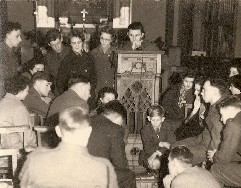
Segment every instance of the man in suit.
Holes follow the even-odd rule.
[[[116,175],[113,167],[107,159],[91,156],[88,152],[86,147],[92,130],[92,128],[89,124],[89,116],[86,111],[80,107],[71,107],[60,113],[59,124],[56,128],[56,132],[61,139],[62,140],[58,147],[54,149],[41,148],[36,150],[29,154],[20,174],[21,187],[54,187],[72,187],[85,188],[106,187],[117,188],[118,186],[116,179]]]
[[[224,125],[222,141],[218,150],[208,150],[208,158],[214,163],[211,168],[211,172],[216,179],[223,185],[234,187],[240,187],[241,185],[241,143],[241,103],[240,99],[236,96],[231,96],[221,101],[219,106],[222,119]]]
[[[111,101],[104,105],[99,115],[93,116],[91,120],[91,125],[93,129],[89,140],[88,147],[89,153],[95,156],[102,157],[109,159],[115,168],[117,174],[117,178],[118,182],[120,188],[135,188],[135,176],[133,172],[128,169],[128,165],[126,156],[125,151],[125,144],[123,140],[124,136],[124,130],[122,126],[124,120],[126,116],[126,110],[118,101],[114,100],[115,101]]]
[[[169,171],[169,175],[166,176],[163,181],[164,183],[164,187],[167,188],[202,188],[206,187],[213,188],[221,188],[220,184],[216,181],[214,177],[205,169],[195,166],[193,168],[192,163],[193,155],[187,147],[183,146],[178,146],[171,149],[168,159],[169,161],[168,165]]]
[[[78,106],[80,107],[88,113],[89,112],[89,108],[87,102],[87,101],[90,96],[90,83],[88,79],[82,76],[76,76],[78,77],[74,77],[70,78],[68,83],[69,89],[62,94],[55,98],[51,104],[46,118],[45,125],[48,126],[55,127],[58,123],[58,119],[59,113],[67,108],[72,107]],[[43,142],[47,141],[48,145],[51,147],[55,147],[59,141],[59,139],[54,131],[49,131],[51,132],[46,133],[43,138]]]

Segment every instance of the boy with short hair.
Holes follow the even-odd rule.
[[[144,41],[145,33],[144,28],[141,22],[133,22],[128,26],[128,30],[127,34],[129,38],[130,41],[129,41],[122,46],[122,50],[126,50],[130,51],[134,50],[135,51],[157,51],[159,50],[157,46],[148,42],[145,39]]]
[[[170,150],[170,153],[168,159],[168,163],[169,175],[168,175],[163,179],[164,187],[167,188],[202,188],[206,187],[213,188],[222,188],[219,184],[211,174],[211,173],[204,169],[197,166],[192,166],[193,154],[189,149],[185,146],[180,145],[175,147]]]
[[[153,105],[148,109],[147,113],[147,117],[149,121],[147,125],[142,128],[141,133],[142,140],[143,144],[143,152],[141,155],[142,161],[144,166],[151,169],[155,170],[159,169],[160,165],[159,159],[170,147],[170,143],[174,141],[172,135],[171,137],[172,134],[166,124],[163,123],[165,119],[164,115],[165,113],[164,108],[158,105]]]
[[[51,85],[52,83],[49,76],[46,73],[42,72],[38,72],[34,74],[32,80],[32,85],[29,90],[29,92],[24,101],[24,103],[28,109],[28,110],[44,117],[46,117],[49,107],[50,103],[52,99],[49,94],[50,94],[51,89]]]

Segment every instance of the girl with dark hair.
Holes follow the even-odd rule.
[[[230,66],[229,74],[229,78],[230,77],[241,74],[241,63],[235,62]]]
[[[188,70],[182,74],[182,82],[175,85],[168,90],[163,97],[161,103],[164,108],[166,112],[166,118],[170,120],[174,120],[181,121],[185,119],[185,108],[186,104],[193,104],[194,100],[193,87],[193,83],[195,79],[195,72],[191,70]]]
[[[229,90],[231,91],[232,95],[239,95],[240,97],[241,91],[241,75],[236,75],[231,77],[230,77],[229,81],[230,85]]]
[[[235,75],[229,78],[229,89],[232,95],[235,95],[241,99],[241,75]]]
[[[202,77],[195,79],[195,86],[194,84],[195,92],[194,90],[195,100],[192,106],[191,111],[182,123],[182,125],[178,128],[175,131],[176,138],[177,140],[181,140],[186,138],[199,135],[204,129],[204,125],[203,127],[204,121],[204,114],[206,109],[204,103],[201,98],[201,92],[204,81]]]
[[[96,80],[96,75],[94,62],[91,56],[83,50],[84,35],[78,31],[74,31],[69,35],[70,41],[70,46],[72,47],[72,51],[62,60],[58,71],[57,80],[57,87],[60,94],[61,94],[68,89],[68,79],[74,76],[83,76],[89,79],[91,84],[91,97],[88,102],[88,103],[92,109],[94,105]]]

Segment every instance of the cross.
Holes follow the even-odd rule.
[[[83,11],[80,12],[83,14],[83,21],[85,21],[85,17],[87,13],[88,15],[88,13],[84,8]]]

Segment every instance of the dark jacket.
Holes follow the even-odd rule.
[[[54,99],[51,104],[46,118],[45,124],[46,126],[55,127],[57,124],[58,126],[59,119],[59,113],[66,109],[70,107],[80,107],[84,109],[87,113],[89,112],[89,108],[87,102],[83,99],[78,96],[76,92],[71,89],[70,89],[66,91],[65,92]],[[50,131],[49,131],[44,134],[43,133],[42,141],[49,147],[56,147],[58,144],[60,140],[55,131],[53,130],[55,129],[50,129]]]
[[[205,117],[206,126],[207,124],[207,129],[209,132],[210,136],[210,140],[209,143],[207,137],[208,139],[207,131],[203,131],[205,140],[204,138],[203,142],[207,147],[207,149],[212,149],[210,150],[217,149],[218,149],[219,146],[221,141],[221,132],[223,129],[223,124],[221,121],[221,117],[219,111],[217,107],[222,100],[228,96],[225,94],[223,94],[221,98],[215,103],[211,105],[210,105],[208,113],[206,119]]]
[[[184,106],[180,108],[178,105],[178,103],[180,95],[180,91],[182,84],[176,84],[178,85],[174,85],[169,91],[167,91],[162,100],[162,105],[166,112],[166,117],[167,119],[180,120],[184,120],[185,113],[185,104]],[[194,100],[194,98],[193,89],[189,89],[191,90],[188,90],[185,98],[186,102],[186,104],[193,104]]]
[[[159,131],[160,132],[156,132],[150,123],[149,123],[143,127],[141,131],[141,135],[143,146],[143,152],[141,158],[143,158],[144,162],[145,165],[146,163],[148,158],[157,150],[159,150],[163,155],[166,151],[168,149],[164,147],[160,147],[159,144],[161,142],[167,142],[171,144],[171,143],[175,141],[175,137],[174,136],[173,131],[167,122],[163,122],[162,126]]]
[[[61,52],[59,53],[58,53],[51,49],[50,52],[49,50],[45,56],[46,58],[46,69],[49,73],[54,79],[55,80],[56,80],[58,72],[59,67],[62,60],[69,54],[70,50],[70,48],[66,46],[62,45],[63,48]]]
[[[3,43],[0,43],[0,69],[1,71],[0,78],[3,77],[5,79],[7,79],[14,76],[18,73],[17,68],[18,70],[18,59],[16,54],[13,49],[8,46],[5,42],[1,42]]]
[[[90,53],[95,63],[96,75],[97,79],[96,92],[98,92],[101,88],[106,87],[114,87],[114,80],[115,68],[111,61],[112,54],[115,49],[114,47],[110,47],[110,50],[109,48],[105,54],[99,45],[97,48],[93,49]]]
[[[24,103],[29,111],[32,112],[34,112],[44,117],[46,117],[49,107],[49,104],[45,103],[41,98],[40,94],[38,93],[34,87],[31,87],[29,90],[28,94],[25,99],[24,102]]]
[[[115,168],[117,168],[124,169],[128,167],[127,160],[125,152],[125,145],[123,139],[124,135],[124,131],[122,127],[118,125],[115,124],[105,117],[101,115],[96,115],[91,118],[92,133],[89,139],[88,146],[87,146],[90,153],[91,154],[95,156],[107,158],[111,161]]]
[[[135,188],[136,186],[135,179],[135,175],[132,171],[128,169],[128,164],[125,151],[125,144],[123,140],[124,136],[124,129],[120,126],[112,122],[104,116],[100,115],[96,115],[91,118],[91,122],[92,130],[88,143],[87,147],[90,154],[95,156],[100,157],[106,158],[110,160],[115,169],[117,176],[118,183],[120,188]]]
[[[159,51],[159,49],[156,45],[151,43],[147,41],[143,41],[141,45],[141,51]],[[127,41],[127,42],[122,45],[124,46],[121,46],[120,50],[132,51],[133,50],[132,47],[132,43],[129,41]]]
[[[78,96],[76,92],[71,89],[70,89],[66,91],[65,92],[54,99],[51,104],[48,112],[45,124],[48,126],[56,126],[58,123],[58,116],[60,112],[66,109],[66,108],[79,106],[87,111],[89,111],[89,108],[87,102],[83,99]]]
[[[225,127],[223,131],[223,137],[221,142],[220,147],[216,153],[215,154],[213,158],[214,163],[225,164],[232,162],[241,162],[241,116],[241,112],[240,112],[232,119],[228,119],[226,123]]]
[[[69,78],[73,77],[71,76],[76,76],[81,75],[89,79],[92,85],[93,90],[94,89],[96,84],[96,75],[94,63],[90,55],[83,51],[81,55],[76,55],[72,50],[61,62],[58,72],[57,79],[57,87],[59,92],[62,93],[67,90]]]
[[[18,70],[17,72],[18,66],[18,59],[16,55],[12,49],[4,42],[3,42],[1,43],[0,44],[0,99],[5,93],[4,82],[9,78],[14,76],[18,74]]]
[[[180,127],[177,128],[174,133],[175,133],[177,141],[178,140],[182,140],[186,138],[197,136],[202,133],[206,126],[205,127],[205,123],[204,119],[200,118],[200,108],[197,113],[192,116],[187,122],[183,121]]]

